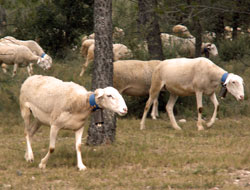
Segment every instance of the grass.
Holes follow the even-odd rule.
[[[33,148],[35,159],[35,163],[28,163],[24,160],[25,142],[23,131],[23,124],[11,126],[0,125],[0,189],[92,189],[184,189],[212,189],[216,187],[220,189],[244,190],[249,188],[250,174],[248,177],[248,181],[237,184],[233,184],[235,180],[240,179],[240,174],[236,175],[237,171],[242,170],[250,171],[250,162],[249,158],[250,154],[249,144],[250,138],[250,118],[244,117],[238,119],[232,118],[227,118],[217,121],[214,127],[201,132],[197,130],[195,125],[196,121],[191,119],[182,125],[184,131],[176,131],[171,128],[168,120],[161,120],[153,121],[149,119],[146,120],[147,128],[143,131],[139,130],[139,120],[135,119],[119,118],[117,122],[117,130],[116,141],[114,144],[106,146],[91,147],[84,145],[82,148],[83,161],[88,169],[84,172],[78,172],[76,166],[76,154],[74,148],[74,134],[68,131],[60,131],[55,152],[49,161],[46,169],[40,170],[38,167],[40,160],[46,154],[48,147],[49,127],[42,127],[37,134],[33,144]],[[83,138],[84,144],[87,135],[85,130]]]
[[[19,69],[16,77],[12,78],[8,75],[0,74],[0,185],[0,189],[10,189],[45,190],[49,189],[72,190],[82,189],[87,190],[148,190],[216,190],[220,189],[227,190],[250,190],[250,150],[249,146],[250,138],[250,120],[248,116],[250,111],[248,95],[249,87],[249,68],[241,69],[242,65],[234,62],[221,66],[230,72],[234,72],[243,76],[245,82],[246,100],[239,104],[230,95],[220,103],[219,119],[212,128],[197,132],[196,121],[196,113],[192,101],[196,102],[194,98],[180,99],[176,106],[177,119],[187,118],[187,123],[181,123],[182,131],[173,130],[166,113],[162,108],[159,120],[152,120],[148,117],[146,121],[146,130],[140,131],[139,125],[145,97],[136,103],[131,97],[126,99],[130,111],[134,110],[127,116],[117,119],[116,142],[110,145],[94,147],[85,145],[87,134],[88,122],[84,133],[82,150],[83,162],[88,168],[84,173],[77,171],[74,133],[70,131],[60,131],[57,140],[55,152],[48,161],[47,168],[43,170],[39,169],[38,165],[47,152],[49,143],[49,128],[44,126],[36,133],[32,146],[35,158],[34,163],[26,163],[24,157],[25,149],[24,126],[20,115],[18,99],[20,86],[27,76],[26,69]],[[85,86],[87,90],[91,88],[91,76],[89,68],[83,78],[79,77],[82,60],[78,57],[73,59],[68,58],[64,62],[56,60],[52,70],[46,72],[35,67],[35,73],[54,76],[63,80],[72,81]],[[209,118],[213,108],[207,99],[204,99],[204,117]]]

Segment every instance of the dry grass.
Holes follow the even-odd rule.
[[[35,159],[34,163],[26,163],[24,159],[25,142],[22,123],[12,126],[0,125],[0,189],[95,189],[115,189],[119,190],[126,189],[194,189],[198,190],[205,189],[246,190],[250,188],[250,158],[249,160],[250,152],[249,146],[250,134],[249,118],[242,118],[238,119],[226,118],[218,121],[213,128],[201,132],[197,131],[195,124],[196,120],[191,120],[182,125],[184,131],[176,131],[171,128],[168,120],[161,120],[153,121],[147,118],[147,129],[143,131],[139,131],[139,120],[135,119],[119,119],[117,123],[117,132],[116,141],[113,145],[94,147],[82,146],[82,152],[84,164],[89,168],[84,172],[77,171],[76,164],[76,156],[74,148],[74,134],[68,131],[61,131],[58,136],[56,150],[49,161],[46,169],[42,170],[38,168],[39,161],[47,153],[49,131],[49,127],[42,127],[37,134],[33,144],[33,148]],[[84,138],[87,135],[85,130]]]

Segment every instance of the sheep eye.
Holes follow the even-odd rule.
[[[107,95],[107,97],[112,98],[112,95]]]

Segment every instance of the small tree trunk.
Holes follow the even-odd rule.
[[[202,38],[202,29],[199,19],[198,19],[196,20],[195,21],[195,35],[196,39],[195,48],[195,57],[200,57],[201,55]]]
[[[95,0],[94,5],[94,29],[95,33],[94,68],[92,78],[92,89],[93,91],[98,88],[103,88],[109,86],[113,86],[113,56],[112,33],[112,0]],[[91,117],[91,123],[88,132],[87,145],[93,145],[108,144],[114,141],[115,139],[116,123],[116,119],[114,113],[105,109],[103,112],[104,124],[101,126],[96,125],[96,121],[93,120],[97,117]],[[100,114],[100,112],[95,112],[92,114]]]

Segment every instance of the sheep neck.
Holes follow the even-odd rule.
[[[97,104],[95,100],[95,94],[91,94],[89,97],[89,101],[90,107],[91,107],[93,111],[95,111],[101,108],[97,105]]]

